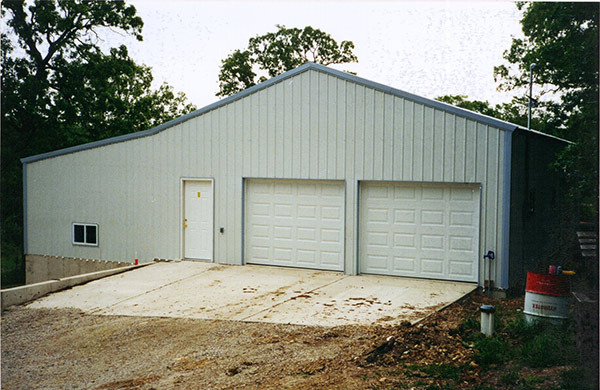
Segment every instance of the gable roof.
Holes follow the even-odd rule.
[[[385,93],[416,102],[423,105],[498,128],[502,130],[511,132],[521,127],[517,125],[434,100],[416,95],[378,83],[344,72],[311,62],[309,62],[292,70],[209,105],[150,129],[75,146],[32,156],[21,159],[21,163],[25,164],[49,158],[121,142],[153,135],[176,125],[243,98],[306,71],[312,70],[320,72]],[[535,132],[545,136],[556,138],[547,134]]]

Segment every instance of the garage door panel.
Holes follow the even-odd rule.
[[[450,200],[455,201],[468,201],[465,203],[469,203],[477,200],[476,197],[477,193],[476,192],[464,191],[463,189],[455,188],[450,188]]]
[[[316,242],[317,232],[316,234],[316,229],[312,227],[298,227],[297,230],[297,240],[301,242],[306,242],[312,245]]]
[[[272,184],[274,185],[273,189],[273,193],[279,195],[291,195],[292,193],[292,184],[290,183],[281,183],[281,182],[276,185]]]
[[[268,225],[254,224],[251,226],[255,233],[255,237],[258,238],[266,238],[268,239],[270,235],[270,228]]]
[[[269,247],[264,246],[254,245],[252,248],[253,251],[256,259],[260,259],[265,260],[269,258],[270,257],[270,253],[271,251]]]
[[[414,188],[406,187],[398,187],[390,190],[393,191],[394,197],[396,199],[408,200],[412,200],[416,199],[416,193]],[[387,194],[391,191],[387,190],[385,191],[386,197],[387,198],[388,198]]]
[[[415,223],[417,219],[417,215],[413,208],[412,210],[406,209],[394,209],[393,212],[394,212],[394,216],[393,223],[396,224],[411,224],[411,225]]]
[[[321,231],[321,242],[324,243],[329,243],[337,245],[340,241],[341,237],[340,230],[338,229],[328,229],[322,228]]]
[[[311,197],[317,194],[317,188],[316,184],[310,183],[298,183],[297,188],[298,199],[302,199],[304,196]]]
[[[451,211],[449,216],[449,220],[450,226],[455,227],[465,226],[471,228],[475,223],[475,214],[470,211]]]
[[[299,264],[309,265],[316,264],[316,252],[313,250],[306,248],[308,249],[298,249],[298,259],[297,259]]]
[[[410,273],[414,274],[416,271],[416,263],[414,258],[400,257],[395,256],[394,258],[393,269],[395,271],[401,271],[406,273]]]
[[[408,250],[412,250],[416,247],[417,239],[414,233],[404,233],[398,232],[394,234],[394,248],[400,248]]]
[[[444,240],[444,236],[440,235],[430,234],[421,234],[421,244],[420,248],[424,250],[433,250],[431,249],[443,251],[445,247]]]
[[[292,261],[292,249],[291,249],[287,247],[274,247],[273,249],[273,253],[275,261],[279,263],[291,263]],[[281,243],[276,242],[275,245],[281,245]]]
[[[450,251],[472,253],[475,249],[473,237],[467,236],[450,236],[450,243],[449,247]]]
[[[421,210],[421,225],[428,225],[444,227],[445,223],[445,216],[443,211],[435,210]]]
[[[433,187],[427,186],[423,186],[422,189],[422,194],[421,198],[423,201],[432,200],[436,200],[443,201],[444,199],[444,188],[439,187],[437,186]],[[416,188],[415,191],[417,191]]]
[[[275,204],[274,207],[274,215],[277,217],[292,217],[292,214],[293,206],[289,204]]]
[[[380,246],[386,249],[389,245],[388,233],[386,232],[368,232],[368,241],[370,246],[376,246],[374,247]]]
[[[300,204],[297,207],[297,215],[299,220],[304,219],[311,220],[311,221],[315,219],[316,217],[316,207],[312,205]]]
[[[421,273],[429,275],[442,276],[444,273],[444,261],[440,259],[430,258],[425,257],[421,259]]]
[[[389,220],[388,214],[389,210],[381,208],[371,207],[367,210],[368,216],[369,223],[370,222],[381,222],[388,223],[388,218]]]
[[[378,255],[376,254],[372,254],[370,258],[370,265],[371,269],[376,270],[383,271],[387,271],[388,267],[388,260],[387,253],[385,254]]]
[[[472,264],[469,262],[454,261],[450,261],[449,264],[449,272],[454,275],[462,275],[465,277],[469,277],[471,273]]]
[[[480,193],[479,188],[473,185],[421,183],[364,182],[360,184],[359,225],[359,272],[391,275],[424,277],[449,280],[476,281],[479,244],[479,215]]]
[[[256,180],[246,180],[245,229],[245,259],[247,263],[291,266],[333,270],[344,270],[344,187],[343,182],[288,180]],[[270,247],[269,256],[265,255],[264,247]]]

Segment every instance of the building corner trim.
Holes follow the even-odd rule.
[[[28,233],[27,220],[27,163],[23,163],[22,171],[23,201],[23,235],[24,245],[23,250],[24,254],[28,254],[28,236],[27,231]]]
[[[507,133],[505,135],[504,143],[503,186],[502,193],[503,191],[502,234],[502,240],[501,245],[502,253],[501,260],[500,288],[507,290],[509,287],[509,278],[510,256],[509,252],[510,246],[510,230],[511,178],[512,150],[512,138],[513,132]]]

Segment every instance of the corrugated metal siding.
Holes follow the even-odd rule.
[[[572,222],[567,219],[568,207],[563,203],[565,187],[556,172],[552,170],[551,165],[557,153],[566,147],[566,142],[517,129],[512,135],[511,184],[510,247],[510,288],[515,291],[524,291],[527,271],[544,272],[548,264],[548,259],[556,258],[556,243],[565,243],[565,238],[570,232],[575,239],[575,233],[565,228],[565,223]]]
[[[176,259],[180,257],[181,212],[180,207],[181,177],[215,178],[215,261],[222,263],[240,264],[242,260],[242,218],[243,178],[282,178],[346,180],[346,273],[356,273],[357,181],[372,180],[482,183],[481,251],[494,250],[501,256],[501,235],[504,141],[508,132],[314,70],[309,70],[279,83],[151,136],[46,159],[28,164],[28,240],[30,253],[130,261],[136,256],[141,259],[164,258]],[[100,244],[98,248],[71,246],[70,225],[72,221],[100,223]],[[225,227],[225,234],[217,233],[220,226]]]

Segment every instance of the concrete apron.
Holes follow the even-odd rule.
[[[468,294],[476,288],[476,284],[368,275],[350,276],[335,272],[251,265],[239,266],[217,265],[213,263],[182,261],[156,264],[92,282],[44,297],[27,306],[33,308],[76,308],[91,314],[191,318],[329,326],[355,324],[368,325],[373,324],[392,325],[407,321],[414,323]]]

